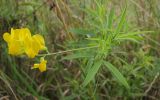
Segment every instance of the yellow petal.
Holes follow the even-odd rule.
[[[27,41],[28,38],[31,38],[31,33],[29,29],[27,28],[23,28],[22,27],[21,32],[19,39],[23,41]]]
[[[34,64],[34,65],[31,69],[39,68],[39,64]]]
[[[8,33],[4,33],[3,35],[3,39],[7,42],[9,43],[9,42],[11,38],[10,34]]]
[[[46,60],[45,61],[43,57],[43,60],[41,57],[40,62],[40,64],[34,64],[34,65],[31,69],[39,68],[40,72],[42,72],[46,71],[46,65],[47,61]]]
[[[24,53],[24,51],[22,47],[22,44],[18,41],[11,41],[10,45],[9,43],[8,46],[9,50],[9,54],[16,55],[20,55]]]
[[[20,36],[20,29],[15,29],[11,28],[11,38],[15,40],[19,40]]]
[[[35,52],[32,48],[29,48],[25,50],[25,52],[29,58],[34,58],[38,53],[39,52]]]
[[[24,44],[25,52],[29,58],[33,58],[38,54],[38,50],[34,50],[34,44],[32,38],[28,38],[25,42],[24,40]]]
[[[41,51],[42,50],[45,48],[45,44],[44,39],[41,35],[37,34],[32,37],[34,41],[34,42],[38,47]]]
[[[41,62],[39,66],[39,70],[42,72],[46,71],[46,65],[47,61],[45,60]]]

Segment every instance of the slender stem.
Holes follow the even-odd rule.
[[[100,46],[92,46],[90,47],[78,48],[69,50],[56,52],[52,53],[42,54],[37,55],[40,56],[44,56],[53,55],[60,54],[68,52],[77,51],[82,50],[96,48]]]
[[[151,83],[148,88],[145,92],[146,96],[147,94],[151,89],[159,76],[159,72],[158,72]]]

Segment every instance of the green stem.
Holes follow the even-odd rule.
[[[76,51],[81,50],[90,49],[100,47],[98,46],[92,46],[90,47],[78,48],[69,50],[56,52],[52,53],[44,54],[40,54],[37,56],[46,56],[53,55],[60,54],[68,52]]]

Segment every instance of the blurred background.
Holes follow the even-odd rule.
[[[160,0],[0,0],[0,100],[159,100],[160,96],[160,78],[159,74],[160,70]],[[44,36],[45,42],[50,52],[55,52],[67,50],[78,47],[85,46],[84,38],[93,36],[91,34],[87,35],[91,31],[77,31],[76,28],[85,29],[94,29],[94,26],[99,25],[93,22],[95,17],[89,17],[93,15],[98,16],[102,13],[96,13],[96,7],[97,5],[101,7],[105,9],[106,13],[109,13],[112,8],[114,8],[115,16],[114,22],[116,22],[124,8],[126,8],[126,22],[123,27],[124,27],[123,32],[136,30],[143,31],[153,31],[145,34],[141,34],[141,38],[138,38],[138,43],[127,41],[117,44],[112,50],[107,57],[106,60],[112,62],[125,78],[130,86],[130,92],[125,89],[112,75],[106,68],[102,66],[95,78],[94,82],[85,87],[81,87],[81,84],[84,80],[85,75],[82,73],[85,68],[86,62],[83,58],[79,58],[74,56],[66,56],[74,53],[69,52],[45,57],[48,61],[47,66],[47,71],[42,73],[37,70],[31,70],[31,67],[39,58],[30,59],[25,56],[19,56],[17,57],[8,55],[7,43],[3,39],[3,32],[10,32],[11,28],[29,28],[34,35],[38,33]]]

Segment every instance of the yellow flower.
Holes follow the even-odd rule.
[[[26,38],[30,38],[31,36],[31,34],[29,30],[30,29],[24,28],[20,29],[14,29],[16,30],[12,29],[11,30],[11,34],[7,33],[4,33],[3,37],[4,39],[8,44],[9,50],[9,54],[16,55],[20,55],[24,53],[24,48],[23,41],[27,40],[26,39]]]
[[[38,34],[31,36],[31,33],[29,29],[27,28],[23,28],[19,29],[11,29],[11,34],[8,33],[4,33],[3,37],[6,42],[8,43],[9,53],[9,54],[14,55],[21,55],[25,53],[29,56],[27,57],[34,58],[37,54],[38,56],[39,51],[42,50],[46,49],[44,39],[41,35]]]
[[[30,69],[34,69],[37,68],[41,71],[39,72],[42,72],[46,71],[46,66],[47,62],[46,59],[45,61],[43,57],[42,59],[41,57],[40,62],[39,64],[34,64],[34,66]]]
[[[35,34],[37,35],[32,36],[32,38],[29,38],[28,41],[25,41],[25,47],[26,45],[25,52],[28,56],[28,57],[33,58],[38,54],[40,50],[45,50],[46,49],[44,41],[44,39],[41,35]]]

